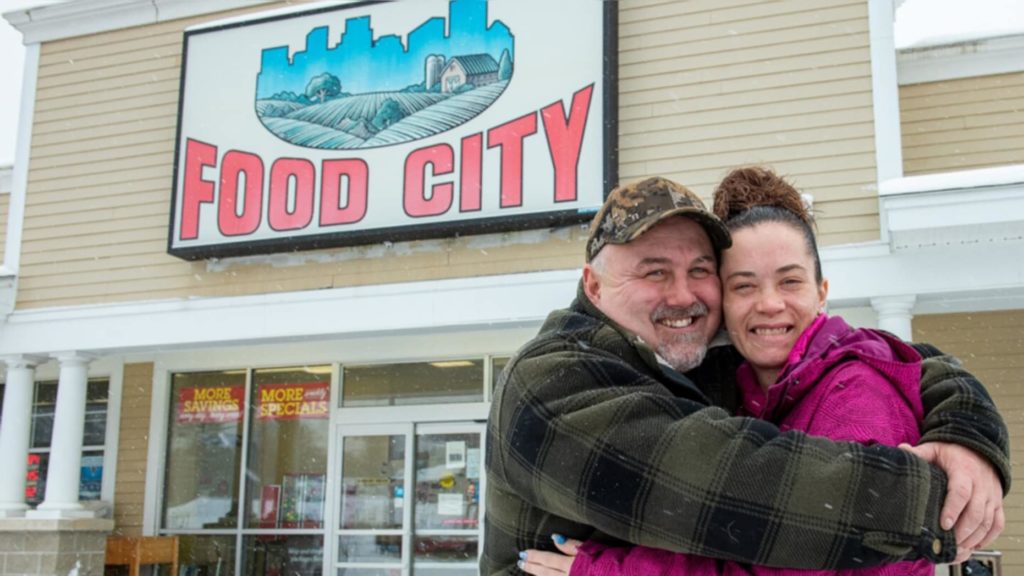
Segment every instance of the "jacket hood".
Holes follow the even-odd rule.
[[[806,349],[799,358],[791,357],[780,373],[779,380],[768,390],[766,414],[771,414],[774,419],[788,412],[795,405],[814,387],[827,371],[847,361],[860,361],[887,377],[912,409],[919,422],[923,417],[923,408],[919,392],[916,386],[919,382],[921,357],[911,346],[887,332],[869,329],[853,329],[841,317],[833,316],[811,325],[798,341],[797,346],[806,343]]]

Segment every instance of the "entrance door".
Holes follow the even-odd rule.
[[[332,556],[337,576],[408,576],[473,575],[477,573],[482,529],[482,478],[484,425],[477,423],[432,423],[370,426],[340,426],[338,432],[340,482],[336,488],[336,529]]]

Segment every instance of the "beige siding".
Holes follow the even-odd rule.
[[[955,355],[963,361],[964,366],[980,379],[987,387],[1009,427],[1014,471],[1015,486],[1004,501],[1007,523],[1004,533],[992,547],[1004,553],[1003,574],[1024,574],[1024,493],[1020,490],[1019,480],[1024,464],[1020,458],[1020,448],[1024,442],[1024,384],[1019,376],[1024,370],[1024,310],[1017,311],[924,316],[913,318],[914,340],[934,343],[944,351]]]
[[[225,17],[220,14],[45,43],[41,50],[18,305],[20,309],[151,299],[235,295],[567,268],[580,266],[584,234],[579,226],[546,236],[534,235],[503,247],[481,247],[481,240],[470,238],[335,250],[298,265],[236,265],[224,271],[209,271],[205,263],[188,263],[165,254],[183,29],[195,23]],[[680,180],[706,196],[729,168],[746,163],[769,163],[815,195],[823,244],[862,241],[878,238],[867,6],[863,0],[829,0],[812,7],[796,0],[768,3],[744,0],[686,2],[634,0],[620,4],[620,173],[624,181],[658,173]]]
[[[1024,163],[1024,72],[900,86],[900,97],[904,168],[905,174],[919,174]]]
[[[707,197],[718,180],[733,166],[764,162],[793,178],[801,189],[814,194],[823,244],[865,241],[879,238],[874,147],[867,3],[860,0],[831,0],[813,5],[798,1],[760,2],[752,0],[694,0],[686,2],[664,1],[633,1],[620,3],[620,176],[623,181],[659,174],[681,181]]]
[[[125,365],[119,429],[119,442],[117,458],[117,474],[114,497],[114,517],[116,525],[116,535],[131,536],[142,535],[143,515],[150,417],[150,406],[152,394],[153,365],[149,363]]]
[[[581,264],[583,235],[577,227],[542,239],[503,247],[482,246],[479,240],[467,239],[413,243],[391,249],[374,246],[335,251],[309,259],[313,264],[281,266],[237,266],[223,272],[209,272],[205,263],[188,263],[166,254],[167,234],[183,29],[193,24],[227,16],[223,13],[48,43],[42,47],[26,211],[24,247],[17,305],[21,309],[120,301],[199,296],[226,296],[564,268]],[[274,9],[273,4],[253,10]]]

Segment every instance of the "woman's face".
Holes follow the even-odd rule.
[[[723,287],[723,303],[725,324],[733,343],[754,369],[762,386],[766,387],[774,383],[797,339],[823,309],[827,294],[827,281],[819,285],[815,279],[814,262],[801,233],[787,224],[770,222],[739,230],[732,234],[733,246],[723,252],[720,271]]]

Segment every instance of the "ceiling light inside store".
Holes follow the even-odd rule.
[[[441,368],[470,367],[475,364],[471,361],[465,360],[458,360],[456,361],[445,361],[431,362],[430,365],[434,367]]]

